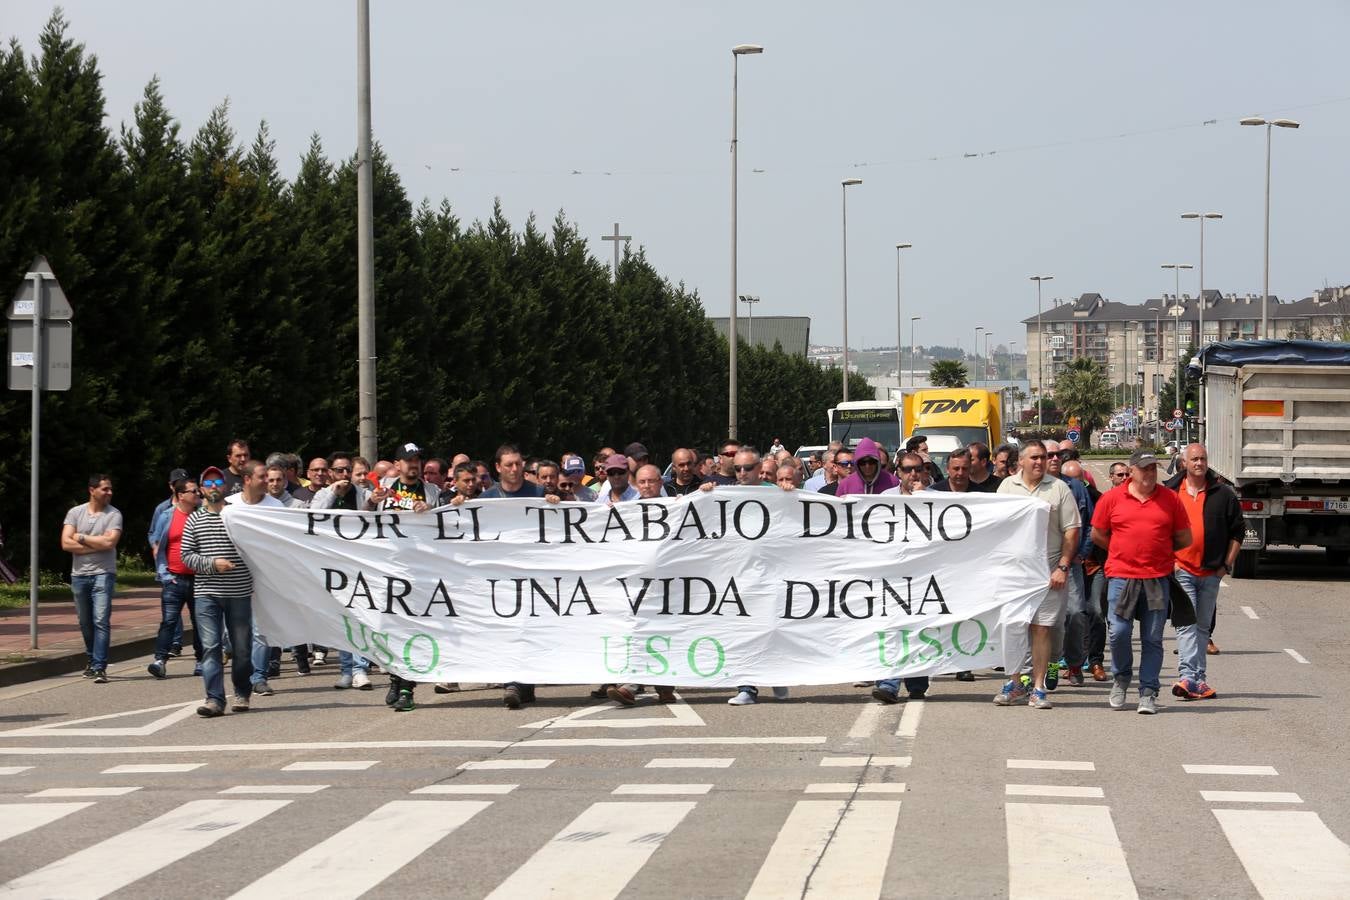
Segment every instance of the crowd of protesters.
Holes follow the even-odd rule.
[[[303,460],[287,452],[256,458],[245,440],[229,441],[223,466],[209,465],[196,476],[181,467],[168,474],[168,497],[155,509],[147,538],[161,587],[162,617],[149,674],[162,680],[184,648],[183,611],[192,620],[193,675],[203,678],[206,698],[196,712],[205,719],[248,710],[252,696],[270,696],[284,656],[253,625],[253,576],[226,532],[221,514],[227,504],[377,511],[399,509],[416,513],[477,498],[524,497],[555,503],[613,504],[714,490],[720,486],[754,486],[846,496],[861,494],[909,495],[923,491],[1008,494],[1038,499],[1049,506],[1045,592],[1024,629],[1013,627],[1005,639],[1005,682],[993,702],[1051,709],[1048,695],[1061,685],[1110,680],[1109,706],[1123,709],[1133,676],[1132,623],[1140,621],[1139,713],[1157,712],[1163,627],[1170,613],[1177,628],[1180,676],[1171,693],[1187,701],[1218,696],[1207,680],[1206,655],[1219,652],[1212,639],[1219,580],[1234,562],[1243,532],[1236,496],[1208,467],[1204,445],[1185,447],[1182,472],[1160,486],[1156,457],[1144,450],[1110,466],[1110,485],[1100,490],[1071,444],[1036,440],[993,448],[977,441],[948,455],[943,473],[929,456],[926,438],[918,434],[893,451],[865,437],[852,447],[837,443],[801,460],[777,441],[767,454],[732,439],[710,452],[678,447],[663,473],[642,443],[600,448],[586,460],[576,451],[549,458],[527,456],[511,443],[500,446],[490,462],[460,453],[439,458],[408,442],[390,460],[371,461],[348,451]],[[71,587],[89,660],[84,676],[105,684],[121,522],[108,475],[90,476],[88,502],[70,509],[62,529],[62,548],[72,555]],[[336,689],[373,690],[371,660],[338,650]],[[398,712],[414,710],[416,684],[390,672],[384,702]],[[299,676],[328,663],[328,647],[301,645],[289,648]],[[535,699],[535,685],[510,682],[501,685],[504,706],[515,710]],[[591,693],[631,707],[644,686],[607,683]],[[882,704],[900,702],[901,678],[863,683]],[[929,677],[902,679],[908,700],[927,696]],[[758,687],[742,684],[728,702],[736,706],[758,703]],[[673,702],[673,687],[654,685],[659,702]],[[229,662],[232,695],[227,702],[223,673]],[[437,693],[456,692],[458,684],[439,683]],[[957,672],[957,680],[975,681],[973,672]],[[1107,642],[1111,647],[1111,673],[1105,670]],[[788,687],[777,686],[775,698],[788,698]]]

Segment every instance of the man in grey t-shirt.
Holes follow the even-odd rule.
[[[84,675],[101,684],[107,682],[106,669],[110,637],[111,600],[115,586],[116,550],[123,527],[122,513],[110,504],[113,492],[111,481],[107,475],[99,473],[90,476],[88,483],[89,501],[70,509],[66,515],[61,536],[62,549],[72,554],[71,587],[89,662]]]

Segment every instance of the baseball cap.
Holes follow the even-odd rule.
[[[630,458],[648,458],[650,455],[646,447],[641,442],[633,442],[626,446],[624,450],[624,455]]]
[[[410,442],[400,446],[395,455],[395,460],[404,461],[414,458],[420,458],[422,454],[422,449],[414,443]]]
[[[606,471],[613,469],[628,469],[628,460],[626,456],[622,454],[612,454],[606,459],[605,466]]]
[[[199,483],[205,480],[209,477],[223,478],[223,472],[218,466],[207,466],[201,473],[199,477]]]
[[[1148,450],[1141,449],[1134,452],[1129,459],[1129,465],[1132,467],[1141,467],[1155,465],[1159,462],[1154,453]]]
[[[572,475],[581,475],[585,474],[586,470],[585,464],[581,458],[576,456],[569,456],[563,462],[562,470],[565,474]]]
[[[190,477],[188,472],[185,468],[178,467],[170,471],[167,482],[172,483],[181,479],[186,479]]]

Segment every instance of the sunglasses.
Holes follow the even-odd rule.
[[[739,472],[747,472],[758,471],[761,467],[757,464],[750,465],[737,465],[732,468]]]
[[[855,464],[853,460],[845,460],[843,461],[835,461],[834,464],[838,467],[845,467],[843,468],[851,467]]]
[[[724,451],[719,454],[723,457],[734,457],[736,452],[737,451]]]
[[[904,473],[914,473],[922,470],[923,466],[909,465],[904,465],[900,467],[900,471]]]
[[[856,462],[859,466],[864,465],[878,465],[878,460],[871,458],[865,458]]]
[[[625,475],[629,474],[627,469],[621,469],[616,468],[612,469],[607,469],[606,472],[607,475]]]
[[[347,466],[333,466],[328,470],[334,472],[351,472],[351,467]]]
[[[202,488],[219,487],[224,486],[225,483],[223,479],[206,479],[201,482]]]

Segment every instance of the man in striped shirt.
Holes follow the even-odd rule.
[[[201,473],[199,483],[206,502],[189,517],[183,533],[181,555],[185,564],[197,574],[194,587],[195,621],[200,629],[203,648],[202,674],[207,698],[197,710],[199,717],[208,718],[224,715],[225,703],[222,652],[222,634],[227,628],[234,648],[231,677],[235,693],[230,708],[235,712],[247,712],[251,693],[252,659],[246,649],[252,646],[252,575],[226,531],[221,514],[225,507],[226,484],[223,472],[212,465]]]

